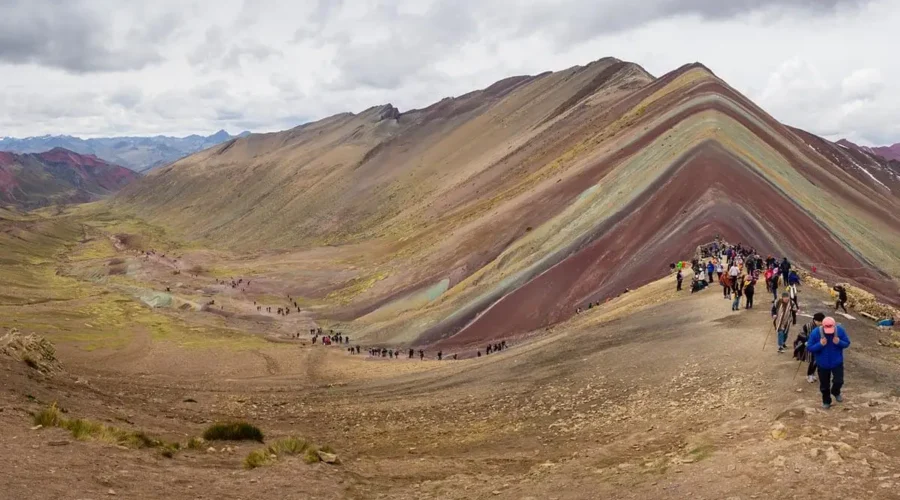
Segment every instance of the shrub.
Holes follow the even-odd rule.
[[[150,437],[142,431],[131,431],[122,429],[86,419],[68,419],[62,416],[61,412],[55,403],[34,415],[34,424],[46,427],[57,427],[68,430],[76,440],[95,440],[137,449],[146,448],[167,448],[176,450],[181,446],[176,443],[167,443]]]
[[[207,428],[202,437],[207,440],[230,440],[234,441],[245,440],[251,440],[263,442],[264,438],[263,434],[260,429],[246,422],[232,422],[228,423],[217,423]]]

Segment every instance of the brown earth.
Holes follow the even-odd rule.
[[[900,481],[900,374],[897,351],[878,347],[879,332],[862,322],[845,320],[853,343],[847,354],[846,401],[827,412],[820,410],[817,387],[806,382],[789,356],[775,354],[772,340],[762,349],[770,321],[764,299],[755,310],[732,313],[715,288],[695,295],[677,294],[667,279],[631,293],[558,326],[544,336],[515,345],[498,355],[458,361],[381,360],[349,355],[338,347],[298,345],[246,351],[183,348],[137,335],[124,349],[90,351],[63,344],[57,350],[66,372],[48,377],[11,358],[2,358],[0,467],[5,471],[0,486],[12,498],[246,498],[274,495],[280,498],[758,498],[895,498]],[[170,460],[151,450],[130,450],[103,443],[78,441],[59,429],[31,429],[30,414],[55,401],[73,417],[90,418],[172,440],[185,441],[216,419],[247,418],[272,438],[296,434],[336,448],[342,465],[307,465],[297,458],[283,458],[272,466],[246,471],[241,465],[244,455],[261,445],[214,443],[216,452],[183,450]],[[803,295],[804,312],[813,312],[825,297]]]

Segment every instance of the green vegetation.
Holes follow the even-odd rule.
[[[217,440],[229,440],[233,441],[248,440],[263,442],[264,438],[262,431],[258,428],[246,422],[229,422],[227,423],[217,423],[207,428],[203,435],[203,438],[210,441]]]
[[[84,441],[91,440],[120,445],[135,449],[150,448],[158,448],[164,451],[168,450],[171,455],[181,447],[176,443],[168,443],[150,437],[141,431],[131,431],[122,429],[86,419],[67,419],[55,403],[34,415],[34,424],[46,427],[56,427],[68,430],[75,439]]]
[[[310,464],[320,462],[321,458],[319,452],[334,454],[334,450],[329,446],[324,446],[320,448],[311,444],[307,441],[296,437],[290,437],[278,440],[264,448],[258,449],[248,454],[244,461],[245,468],[250,469],[272,464],[279,458],[285,456],[298,456],[302,454],[306,463]]]

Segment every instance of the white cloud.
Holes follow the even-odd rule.
[[[658,76],[687,62],[700,61],[783,121],[820,134],[847,137],[863,143],[900,142],[896,116],[900,116],[900,70],[889,35],[900,21],[900,4],[891,0],[655,0],[632,2],[612,0],[400,0],[163,0],[156,2],[117,2],[113,0],[0,0],[0,135],[19,136],[64,133],[83,135],[208,133],[217,129],[270,131],[288,128],[304,121],[390,102],[403,109],[425,106],[446,96],[461,94],[511,75],[561,69],[607,56],[634,61]]]

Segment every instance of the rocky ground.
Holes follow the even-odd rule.
[[[880,332],[866,323],[845,318],[853,344],[847,355],[846,400],[829,411],[821,410],[817,386],[808,384],[789,354],[776,354],[772,336],[762,348],[771,324],[765,299],[755,310],[733,313],[717,291],[675,294],[671,283],[660,282],[625,296],[499,354],[461,361],[376,360],[317,345],[271,343],[259,349],[191,348],[138,335],[124,348],[86,350],[65,343],[57,348],[61,369],[36,371],[14,356],[2,355],[0,413],[4,434],[0,442],[1,489],[13,498],[254,498],[273,495],[279,498],[507,498],[514,499],[637,498],[897,498],[900,487],[900,375],[896,350],[878,345]],[[335,448],[341,464],[306,464],[299,458],[281,458],[273,465],[246,471],[242,459],[261,444],[212,442],[205,449],[181,451],[168,459],[156,450],[127,448],[101,442],[77,440],[61,429],[33,428],[31,415],[55,401],[73,417],[83,417],[183,443],[214,421],[241,417],[259,426],[270,440],[294,434]],[[826,296],[804,296],[804,313],[812,313]]]

